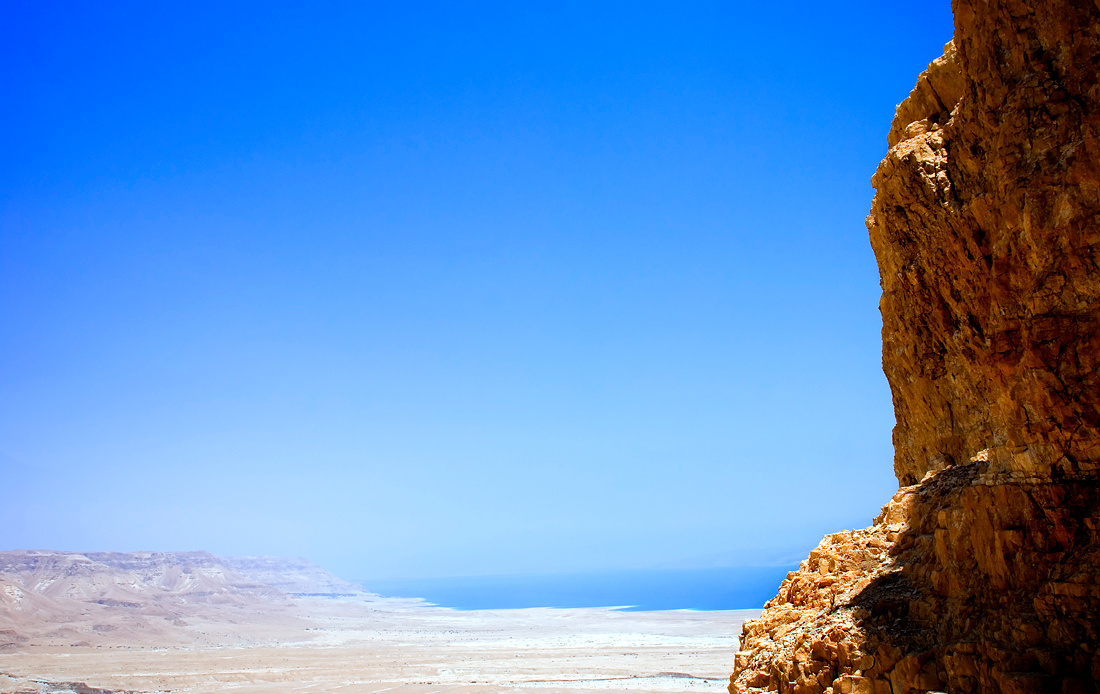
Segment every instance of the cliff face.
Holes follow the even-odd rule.
[[[1100,329],[1100,273],[1096,264],[1100,255],[1100,140],[1100,11],[1095,3],[955,0],[956,40],[920,79],[911,97],[900,107],[889,136],[890,151],[873,180],[877,191],[868,224],[882,279],[883,365],[894,393],[896,472],[902,485],[917,483],[927,472],[964,462],[987,448],[993,464],[1011,476],[1043,478],[1096,474],[1100,457]]]
[[[873,179],[877,192],[867,224],[882,276],[883,366],[892,389],[896,417],[894,466],[902,488],[869,529],[828,536],[782,587],[758,621],[746,625],[729,690],[897,694],[929,691],[1096,692],[1100,668],[1100,203],[1100,2],[955,0],[956,38],[920,78],[909,99],[899,106],[888,137],[889,151]]]

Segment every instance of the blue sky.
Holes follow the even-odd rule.
[[[800,553],[827,532],[866,525],[893,490],[890,397],[881,372],[877,274],[863,224],[893,109],[953,33],[947,0],[913,7],[894,3],[186,3],[11,3],[1,28],[0,220],[0,548],[207,550],[223,553],[304,555],[348,578],[413,577],[757,563]]]

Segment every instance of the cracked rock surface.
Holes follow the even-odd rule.
[[[920,77],[909,98],[899,106],[887,139],[890,148],[873,179],[876,194],[867,223],[882,278],[883,368],[891,386],[896,417],[894,466],[901,488],[871,528],[831,535],[787,578],[758,621],[746,623],[729,690],[734,694],[767,690],[805,694],[909,694],[913,692],[1096,692],[1100,671],[1100,141],[1100,2],[954,0],[956,37]]]

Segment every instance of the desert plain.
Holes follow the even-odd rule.
[[[106,692],[280,693],[421,694],[531,690],[542,692],[724,692],[737,648],[741,623],[760,611],[632,611],[613,608],[546,608],[462,611],[431,605],[417,599],[382,597],[349,587],[314,567],[258,566],[224,558],[160,555],[80,555],[56,553],[7,553],[0,608],[0,692],[72,692],[79,694]]]
[[[458,611],[399,599],[305,598],[267,615],[242,614],[236,624],[196,619],[188,624],[196,643],[184,645],[106,638],[94,645],[48,645],[0,655],[0,692],[51,691],[49,683],[76,682],[111,691],[166,692],[320,692],[419,694],[439,692],[492,692],[533,687],[545,692],[622,691],[642,692],[725,691],[742,621],[757,611],[694,612],[690,611],[636,612],[597,608],[565,609],[542,608],[484,611]]]

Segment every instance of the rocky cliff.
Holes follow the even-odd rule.
[[[1100,3],[1063,0],[954,0],[956,35],[899,107],[888,137],[889,151],[872,180],[877,191],[867,225],[882,277],[883,368],[891,385],[896,416],[894,466],[901,488],[869,529],[830,535],[786,580],[759,620],[746,624],[730,687],[732,694],[754,691],[908,694],[912,692],[1097,692],[1100,668],[1100,144]]]

